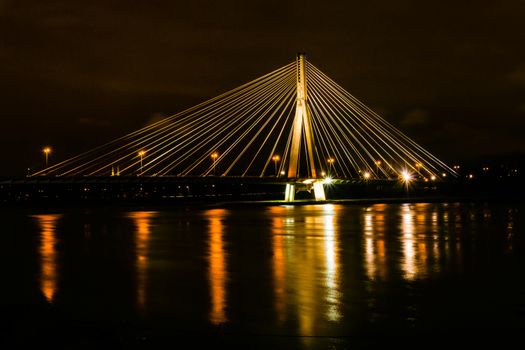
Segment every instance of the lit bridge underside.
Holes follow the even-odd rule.
[[[297,186],[313,189],[317,200],[325,200],[324,184],[334,178],[345,180],[389,180],[418,178],[424,181],[438,181],[449,175],[457,176],[452,169],[379,116],[306,60],[305,54],[298,54],[296,61],[241,86],[186,110],[88,151],[36,172],[31,176],[61,177],[105,177],[177,178],[206,178],[210,181],[243,179],[269,183],[286,183],[285,201],[293,201]]]

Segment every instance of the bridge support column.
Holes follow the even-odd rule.
[[[285,195],[285,202],[293,202],[295,197],[295,184],[288,184],[290,183],[286,184]]]
[[[323,183],[321,182],[314,182],[313,185],[314,193],[316,202],[317,201],[322,201],[326,200],[325,192],[324,190]]]
[[[323,183],[323,182],[318,181],[320,182],[313,182],[312,185],[314,192],[314,196],[316,201],[325,201],[326,199]],[[295,200],[296,184],[291,183],[287,183],[286,185],[285,192],[285,196],[284,201],[287,202],[292,202]],[[299,186],[305,186],[303,185],[299,184],[301,185]]]

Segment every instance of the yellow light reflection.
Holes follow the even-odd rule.
[[[272,215],[274,285],[275,301],[275,307],[280,323],[286,319],[287,306],[296,308],[300,334],[311,335],[314,330],[316,321],[320,318],[324,318],[330,321],[337,321],[341,319],[341,297],[338,229],[336,217],[337,206],[329,204],[304,207],[273,207],[268,209]]]
[[[148,254],[151,231],[151,221],[157,214],[157,212],[141,211],[128,213],[128,217],[132,219],[136,229],[135,234],[136,259],[137,275],[137,303],[140,309],[144,309],[146,301],[147,271],[149,263],[148,260]]]
[[[365,269],[369,279],[374,279],[378,277],[385,278],[386,276],[386,251],[384,233],[385,227],[384,222],[385,218],[384,211],[387,205],[383,204],[376,204],[367,208],[363,215],[364,221],[363,229],[365,241],[364,250],[365,248]]]
[[[409,204],[404,204],[402,207],[402,239],[403,253],[402,268],[404,276],[407,280],[411,280],[415,279],[416,275],[415,249],[414,232],[415,231],[414,224],[414,216]]]
[[[40,227],[40,246],[39,250],[40,254],[40,284],[42,292],[48,302],[52,302],[56,293],[57,287],[57,256],[56,247],[57,239],[55,238],[57,221],[60,219],[61,215],[57,214],[44,214],[32,216],[37,220]]]
[[[326,299],[328,307],[326,314],[329,321],[338,321],[341,317],[340,310],[340,295],[338,275],[339,264],[338,257],[338,243],[336,239],[335,228],[335,213],[333,204],[327,204],[323,206],[325,215],[324,216],[324,232],[326,268]]]
[[[437,224],[438,216],[435,210],[429,215],[431,209],[429,203],[419,203],[414,205],[404,204],[401,209],[402,220],[401,227],[403,252],[402,267],[404,277],[408,280],[413,280],[417,278],[425,277],[430,272],[430,264],[434,261],[434,272],[439,270],[437,258],[439,257],[439,239],[437,231],[438,223]]]
[[[210,286],[211,308],[209,317],[212,324],[217,325],[227,322],[226,311],[226,283],[228,278],[226,264],[226,255],[224,239],[224,225],[223,221],[228,211],[224,209],[213,209],[206,211],[205,215],[208,219],[209,241],[209,249],[208,253],[209,263],[209,275],[208,275]]]
[[[366,211],[364,215],[364,223],[365,245],[365,265],[367,273],[367,276],[371,279],[375,278],[376,273],[376,269],[374,248],[373,233],[374,235],[373,220],[373,213],[370,211]]]
[[[319,303],[318,298],[324,298],[326,293],[318,283],[316,273],[319,270],[324,271],[324,260],[323,247],[318,243],[322,243],[318,234],[317,229],[322,222],[322,217],[315,215],[314,216],[306,215],[304,218],[304,227],[299,220],[292,228],[291,234],[294,239],[293,241],[287,240],[288,245],[286,250],[292,253],[287,262],[287,267],[291,275],[295,277],[296,285],[292,286],[297,299],[296,303],[300,333],[303,335],[309,335],[313,333],[315,320],[318,319],[324,310],[319,310]]]

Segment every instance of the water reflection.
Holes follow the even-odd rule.
[[[339,310],[340,304],[340,296],[338,276],[339,263],[338,244],[335,232],[335,213],[333,204],[323,205],[324,214],[323,219],[325,237],[324,240],[324,248],[326,263],[325,286],[326,284],[326,300],[328,308],[326,315],[329,321],[336,321],[340,319],[341,315]]]
[[[449,259],[451,242],[448,236],[448,225],[457,225],[457,223],[448,223],[449,213],[445,206],[440,207],[425,203],[403,204],[399,206],[398,226],[396,230],[389,230],[390,238],[396,238],[399,243],[397,250],[393,240],[388,242],[385,241],[386,233],[386,222],[391,222],[395,217],[395,212],[386,212],[386,208],[393,208],[384,204],[377,204],[366,208],[363,212],[362,220],[364,259],[363,263],[368,279],[373,280],[379,278],[386,278],[388,269],[396,266],[387,263],[386,255],[388,247],[390,253],[397,252],[391,259],[396,259],[402,276],[405,280],[410,281],[427,277],[430,272],[439,273],[441,268],[441,258],[443,250]],[[461,249],[461,241],[455,238],[454,247],[458,253]]]
[[[39,248],[40,258],[40,286],[43,294],[48,302],[53,302],[57,287],[57,280],[58,276],[57,269],[57,258],[56,245],[57,241],[56,236],[56,225],[61,216],[60,214],[42,214],[40,215],[33,215],[40,227],[40,244]]]
[[[431,208],[429,203],[418,203],[416,204],[403,204],[401,207],[401,215],[402,217],[401,228],[403,251],[403,257],[401,266],[404,278],[409,281],[427,277],[429,271],[439,272],[440,243],[443,241],[437,228],[446,226],[448,219],[448,211],[442,213],[441,224],[437,208]],[[448,247],[448,240],[445,244],[445,251]]]
[[[147,276],[148,262],[148,258],[149,244],[152,224],[151,223],[152,219],[157,215],[157,212],[141,211],[128,213],[128,216],[133,222],[135,226],[135,238],[136,260],[135,264],[137,269],[137,303],[140,309],[144,310],[146,299]]]
[[[272,219],[273,269],[274,288],[275,298],[275,306],[278,317],[278,321],[282,323],[285,319],[285,315],[286,279],[284,241],[286,238],[285,233],[289,231],[284,229],[286,223],[282,217],[275,215]],[[287,210],[282,207],[272,207],[271,211],[276,212],[278,215],[283,213]]]
[[[404,204],[401,209],[402,213],[402,217],[401,230],[403,251],[402,268],[403,274],[406,280],[412,280],[415,278],[417,269],[415,259],[415,244],[414,211],[411,209],[409,204]]]
[[[5,260],[23,256],[26,263],[9,268],[8,282],[16,286],[17,300],[9,290],[5,300],[29,305],[46,300],[56,307],[42,315],[63,316],[58,325],[67,325],[69,321],[104,322],[118,337],[137,325],[137,333],[161,337],[168,334],[203,334],[210,340],[224,340],[224,330],[235,343],[246,334],[254,334],[263,345],[267,335],[292,345],[305,343],[304,348],[346,347],[340,341],[352,337],[399,334],[416,335],[420,329],[425,335],[437,327],[444,331],[498,326],[502,319],[517,326],[522,320],[511,306],[520,305],[524,289],[519,277],[523,267],[523,205],[497,203],[455,204],[350,204],[341,205],[252,206],[210,210],[206,208],[160,209],[158,213],[141,211],[89,211],[73,209],[57,215],[28,216],[25,212],[12,217],[4,212],[3,220],[12,220],[3,239],[9,249]],[[33,230],[24,236],[16,231],[28,226]],[[23,216],[26,221],[22,225],[15,220]],[[64,265],[70,273],[62,273]]]
[[[209,242],[209,247],[208,254],[209,264],[208,277],[210,285],[211,308],[209,317],[211,324],[218,325],[227,322],[226,311],[226,285],[228,277],[227,272],[227,266],[224,236],[224,225],[223,221],[228,212],[224,209],[213,209],[205,212],[205,216],[208,220]]]
[[[433,268],[433,272],[437,274],[440,270],[439,260],[440,258],[440,248],[439,244],[440,240],[439,231],[439,216],[438,212],[437,207],[434,207],[431,216],[431,220],[432,242],[432,247],[433,263],[434,261]]]
[[[506,249],[508,253],[512,252],[513,248],[514,229],[515,225],[514,220],[515,214],[515,210],[511,208],[510,207],[507,211],[506,235]]]
[[[321,318],[330,321],[338,321],[341,317],[341,310],[340,261],[339,232],[336,217],[336,208],[333,204],[306,207],[272,207],[268,209],[272,218],[273,268],[275,307],[278,320],[282,323],[287,317],[289,312],[295,313],[298,320],[301,334],[312,334],[316,326],[315,322]]]
[[[369,279],[374,279],[378,277],[385,278],[387,271],[386,256],[385,233],[385,204],[377,204],[365,209],[363,216],[364,220],[363,227],[365,242],[365,269]]]
[[[439,223],[439,214],[436,207],[432,209],[428,203],[419,203],[415,204],[403,204],[400,209],[402,218],[401,227],[401,231],[403,250],[403,257],[401,266],[404,278],[409,281],[426,277],[430,271],[439,272],[440,243],[442,240],[438,231]],[[442,222],[447,222],[449,214],[445,211],[442,215]],[[444,248],[447,249],[447,243]]]

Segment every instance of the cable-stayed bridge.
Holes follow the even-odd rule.
[[[297,186],[306,186],[314,191],[316,200],[325,200],[324,185],[334,179],[389,180],[418,178],[424,181],[438,181],[449,175],[456,176],[452,169],[374,112],[308,61],[305,54],[298,54],[296,60],[263,76],[202,103],[124,136],[53,165],[31,175],[53,177],[106,177],[111,176],[201,178],[260,179],[261,183],[286,183],[285,201],[293,201]]]

